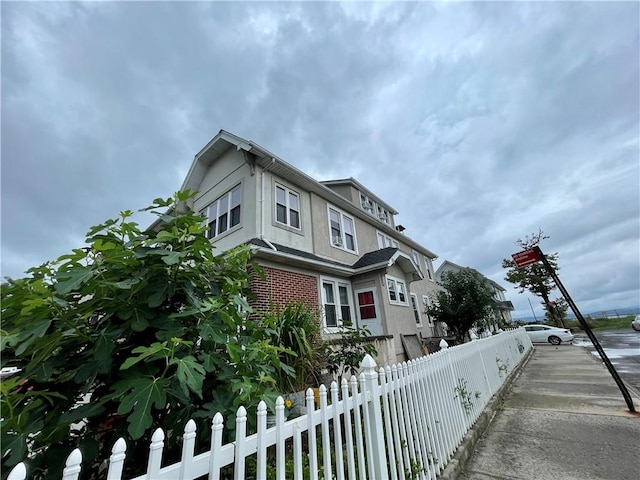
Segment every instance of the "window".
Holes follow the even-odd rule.
[[[276,221],[296,229],[300,229],[300,204],[299,195],[285,187],[276,184]]]
[[[324,314],[324,324],[326,328],[338,328],[342,322],[352,324],[352,311],[350,285],[347,283],[329,279],[322,279],[322,298]]]
[[[431,263],[429,258],[425,256],[424,259],[425,266],[428,279],[432,281],[434,281],[432,272]]]
[[[365,195],[361,193],[360,195],[361,205],[364,210],[372,214],[375,212],[374,206],[374,202],[371,200]]]
[[[201,211],[201,215],[206,217],[207,235],[209,239],[214,238],[232,228],[240,223],[242,191],[242,184],[235,186],[231,191],[226,193]]]
[[[399,245],[397,241],[384,234],[383,233],[378,231],[377,233],[377,237],[379,249],[381,249],[387,247],[392,247],[399,248]]]
[[[413,250],[412,253],[412,257],[414,262],[416,266],[419,270],[422,270],[420,265],[419,256],[417,251]]]
[[[427,308],[429,307],[429,298],[427,295],[423,295],[422,297],[423,301],[423,311],[424,311],[427,318],[429,324],[431,325],[434,323],[433,322],[430,316],[427,312]]]
[[[406,297],[406,290],[405,283],[401,280],[393,277],[387,276],[387,286],[389,297],[390,303],[395,304],[408,305]]]
[[[329,208],[330,241],[333,246],[354,252],[356,251],[355,224],[352,218],[341,212],[332,208]]]
[[[361,320],[373,319],[377,318],[377,314],[376,314],[374,294],[372,290],[364,292],[358,293],[358,301],[360,316]]]
[[[377,218],[381,221],[387,224],[390,224],[390,215],[388,211],[382,206],[373,200],[363,193],[360,193],[360,197],[361,205],[362,209],[366,211],[371,215]]]
[[[411,300],[411,302],[415,320],[417,326],[422,326],[422,323],[418,304],[417,295],[412,293],[410,294]]]
[[[343,285],[338,285],[338,288],[342,321],[352,326],[351,311],[349,297],[349,293],[347,287]]]

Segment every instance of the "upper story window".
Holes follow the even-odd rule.
[[[381,205],[375,201],[371,199],[364,193],[360,193],[361,207],[370,214],[374,216],[384,223],[389,224],[391,217],[389,212]]]
[[[296,229],[300,229],[300,201],[299,194],[280,185],[276,185],[276,221]]]
[[[333,246],[353,252],[356,252],[355,223],[354,219],[350,217],[342,212],[330,207],[328,208],[329,218],[330,241]]]
[[[407,300],[406,289],[405,282],[395,277],[388,276],[386,277],[389,300],[391,304],[408,305]]]
[[[209,239],[214,238],[240,224],[242,189],[242,185],[239,184],[213,202],[207,207],[201,211],[201,215],[206,217],[207,231],[207,235]]]
[[[399,245],[397,241],[386,235],[381,232],[377,232],[378,247],[381,249],[387,247],[392,247],[399,248]]]
[[[430,281],[434,281],[434,277],[433,276],[431,262],[429,258],[425,256],[424,259],[425,266],[426,270],[427,276]]]
[[[418,251],[412,250],[412,257],[415,264],[418,268],[420,270],[422,270],[420,264]]]

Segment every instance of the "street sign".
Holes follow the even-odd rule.
[[[533,249],[528,249],[530,250],[525,250],[511,255],[514,260],[516,264],[516,266],[520,268],[537,262],[541,260],[540,256],[537,251]]]

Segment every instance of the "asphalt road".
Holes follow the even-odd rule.
[[[624,381],[638,392],[640,392],[640,332],[633,331],[630,325],[628,329],[611,330],[601,331],[594,331],[595,334],[619,375]],[[573,344],[585,348],[599,359],[599,355],[588,338],[585,333],[578,333]]]

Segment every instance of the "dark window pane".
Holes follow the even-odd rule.
[[[400,282],[397,282],[398,297],[399,301],[405,303],[406,301],[405,291],[404,284]]]
[[[231,210],[231,224],[230,226],[232,227],[239,224],[240,222],[240,217],[241,207],[238,205]]]
[[[411,302],[414,314],[414,317],[417,324],[421,323],[418,309],[416,297],[412,296],[411,297]]]
[[[276,209],[277,211],[277,221],[281,223],[286,223],[286,208],[284,205],[278,204]]]
[[[350,309],[348,305],[341,305],[341,308],[342,320],[346,322],[351,323],[351,314]]]
[[[376,318],[376,313],[375,308],[372,304],[371,306],[361,306],[360,309],[360,313],[361,319],[371,319]]]
[[[390,299],[392,301],[397,301],[396,291],[395,290],[395,282],[392,280],[388,280],[387,282]]]
[[[333,238],[342,236],[342,232],[340,224],[340,214],[334,210],[330,210],[330,226],[332,239]]]
[[[335,305],[332,305],[326,304],[325,307],[326,327],[337,327],[338,324],[336,314]]]
[[[374,302],[373,296],[373,292],[371,291],[367,291],[369,292],[363,292],[358,294],[358,301],[360,305],[372,305]]]
[[[300,228],[299,214],[297,211],[291,210],[290,213],[290,222],[292,227],[296,228]]]
[[[216,231],[216,221],[214,218],[209,224],[209,229],[207,233],[209,239],[215,237]]]
[[[218,234],[225,232],[228,229],[227,222],[228,215],[229,214],[225,213],[219,217],[218,222],[219,222],[218,229]]]

